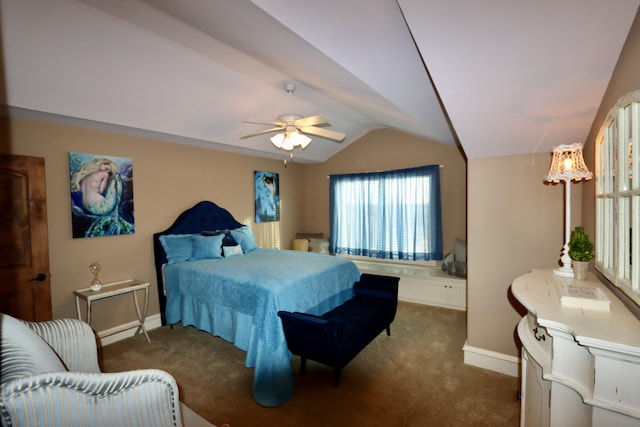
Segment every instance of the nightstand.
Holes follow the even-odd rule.
[[[141,331],[144,335],[149,343],[150,339],[145,328],[144,323],[148,307],[150,283],[132,279],[104,284],[102,288],[97,291],[93,291],[89,288],[74,290],[78,319],[82,320],[80,305],[81,300],[86,301],[87,309],[87,315],[86,322],[91,325],[91,306],[92,302],[122,294],[131,293],[134,301],[138,323],[138,327],[134,335],[138,335]],[[136,295],[139,290],[144,292],[144,308],[141,312]]]

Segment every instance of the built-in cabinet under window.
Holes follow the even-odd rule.
[[[399,300],[437,306],[459,310],[466,310],[466,298],[467,292],[466,279],[458,276],[448,274],[440,268],[405,264],[399,264],[353,259],[361,273],[379,274],[400,277],[398,296]]]

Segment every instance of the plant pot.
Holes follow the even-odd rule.
[[[587,272],[588,272],[589,262],[579,261],[574,261],[576,260],[572,261],[572,265],[574,274],[574,279],[577,280],[586,280]]]

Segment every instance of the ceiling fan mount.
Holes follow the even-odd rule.
[[[292,122],[292,123],[299,119],[303,118],[303,116],[294,114],[282,114],[277,118],[276,122],[282,122],[287,123]]]
[[[310,143],[311,139],[304,134],[318,136],[339,142],[343,141],[346,135],[342,133],[326,129],[320,126],[330,125],[329,121],[326,117],[319,115],[305,117],[292,113],[292,93],[296,90],[296,85],[292,83],[284,84],[285,92],[289,93],[289,113],[282,114],[277,118],[275,122],[249,121],[244,121],[244,123],[267,125],[274,125],[275,127],[240,137],[244,139],[273,132],[281,132],[271,138],[272,143],[278,148],[287,151],[291,151],[298,146],[304,149]]]

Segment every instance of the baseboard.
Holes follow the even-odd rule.
[[[217,427],[207,421],[202,417],[196,413],[182,402],[180,402],[180,406],[182,418],[183,427]]]
[[[501,373],[515,377],[519,377],[520,365],[520,359],[516,357],[511,356],[468,345],[466,341],[463,347],[464,355],[464,363],[469,365],[478,367]]]
[[[100,346],[105,346],[130,337],[134,336],[138,326],[138,321],[134,321],[102,331],[97,332],[98,344]],[[146,317],[144,324],[146,329],[148,331],[162,326],[160,313]],[[143,333],[140,339],[145,339]]]

